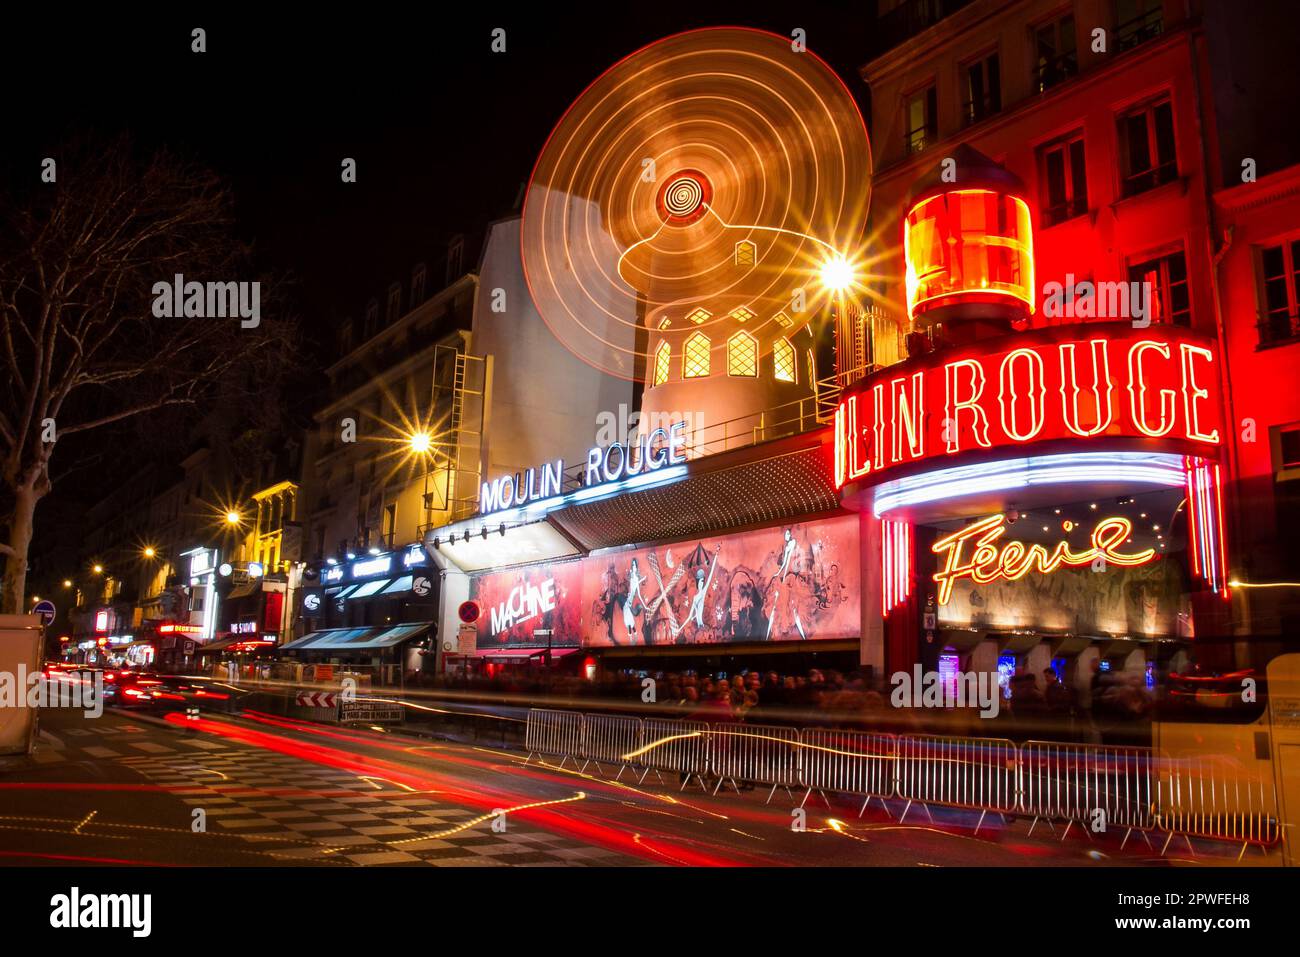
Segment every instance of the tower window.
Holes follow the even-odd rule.
[[[756,264],[757,252],[757,248],[754,242],[747,240],[743,240],[735,244],[735,264],[738,266],[753,266]]]
[[[756,314],[747,307],[742,306],[733,311],[731,317],[737,321],[742,323],[754,318]]]
[[[683,357],[683,378],[691,378],[708,376],[710,372],[710,339],[702,333],[696,332],[687,339],[685,343]]]
[[[671,356],[671,349],[668,341],[662,341],[656,350],[653,375],[653,386],[659,386],[666,382],[668,378]]]
[[[779,381],[792,382],[797,382],[796,363],[796,351],[794,347],[787,339],[782,338],[775,341],[773,349],[774,369],[775,378]]]
[[[789,317],[783,312],[778,312],[773,318],[779,327],[784,329],[790,327],[791,321]]]
[[[742,331],[735,334],[728,342],[728,375],[735,376],[755,377],[758,373],[758,349],[757,340],[750,334]]]
[[[708,310],[701,308],[697,308],[687,315],[687,319],[694,324],[701,324],[710,318],[712,314]]]

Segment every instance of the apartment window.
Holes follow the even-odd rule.
[[[463,266],[464,240],[462,236],[456,236],[448,243],[447,252],[446,275],[446,285],[449,285],[461,275]]]
[[[1300,538],[1300,423],[1293,423],[1288,425],[1271,429],[1273,440],[1274,477],[1273,498],[1275,513],[1274,517],[1278,541],[1290,542]]]
[[[757,340],[751,335],[742,331],[733,336],[728,342],[728,375],[732,376],[755,377],[758,373],[758,347]]]
[[[671,358],[671,347],[667,341],[663,341],[656,349],[652,385],[657,386],[662,385],[668,380]]]
[[[418,263],[412,270],[410,297],[410,304],[412,308],[424,301],[426,280],[426,267],[424,263]]]
[[[1034,29],[1034,43],[1036,62],[1036,82],[1038,91],[1042,92],[1077,74],[1077,56],[1074,17],[1068,14]]]
[[[382,536],[385,547],[391,549],[394,544],[396,520],[396,503],[385,506],[383,514]]]
[[[396,321],[400,313],[400,287],[397,283],[393,283],[389,288],[387,296],[386,315],[386,323],[390,324]]]
[[[787,340],[783,338],[775,341],[773,349],[774,373],[776,380],[792,383],[796,381],[796,351],[793,345]]]
[[[701,332],[695,332],[685,342],[683,357],[683,378],[691,378],[708,376],[710,371],[710,339]]]
[[[1300,239],[1260,249],[1259,265],[1261,284],[1261,304],[1259,330],[1261,344],[1288,341],[1300,336]]]
[[[965,121],[967,125],[978,122],[1000,111],[1001,106],[1000,91],[1000,72],[998,55],[994,53],[963,67],[965,95],[964,110]]]
[[[364,333],[364,339],[369,340],[377,332],[378,324],[379,310],[377,301],[371,300],[367,305],[365,314]]]
[[[1124,195],[1133,195],[1159,186],[1176,178],[1177,168],[1171,100],[1164,97],[1122,115],[1119,122],[1119,134],[1124,178],[1123,189]]]
[[[1163,0],[1116,0],[1116,45],[1120,51],[1130,49],[1161,34],[1163,27]]]
[[[1300,425],[1293,425],[1279,429],[1279,463],[1280,469],[1300,469]]]
[[[1182,250],[1171,254],[1129,266],[1129,281],[1149,283],[1150,293],[1150,322],[1190,326],[1190,299],[1185,258]]]
[[[905,101],[905,139],[907,151],[913,154],[921,152],[937,139],[937,96],[935,87],[932,85],[907,97]]]
[[[1041,202],[1043,226],[1050,226],[1083,214],[1088,210],[1088,200],[1083,137],[1081,131],[1039,147],[1039,171],[1041,187]]]

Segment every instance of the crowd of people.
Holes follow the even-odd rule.
[[[733,674],[675,671],[605,670],[593,678],[520,671],[462,679],[455,687],[483,691],[498,691],[544,697],[558,706],[586,707],[585,701],[598,698],[607,706],[624,704],[642,714],[652,710],[669,716],[714,722],[842,727],[898,733],[946,733],[1026,739],[1036,737],[1119,743],[1134,734],[1139,740],[1146,732],[1154,700],[1140,673],[1092,671],[1083,679],[1067,685],[1051,667],[1038,674],[1020,671],[1001,687],[996,716],[981,717],[978,707],[929,709],[894,705],[889,683],[861,672],[813,668],[802,674],[749,670]]]

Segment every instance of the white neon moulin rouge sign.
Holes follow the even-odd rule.
[[[1177,326],[1137,328],[1127,324],[1100,324],[1023,333],[990,341],[978,353],[949,350],[878,372],[840,402],[835,415],[835,478],[837,486],[864,480],[874,482],[895,467],[983,450],[1020,447],[1035,443],[1121,438],[1207,451],[1222,444],[1222,419],[1217,355],[1213,340]]]

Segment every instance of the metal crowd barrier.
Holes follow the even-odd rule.
[[[817,791],[829,806],[826,791],[852,794],[864,797],[860,818],[873,798],[878,799],[888,815],[889,810],[885,800],[895,795],[895,772],[897,760],[897,738],[891,734],[806,728],[801,731],[802,743],[801,784],[807,789],[800,807],[804,805],[813,791]]]
[[[624,771],[632,768],[631,757],[642,745],[642,719],[629,716],[585,714],[582,720],[582,755],[584,762],[580,770],[585,771],[589,765],[594,764],[599,775],[602,763],[620,766],[615,780],[619,779]]]
[[[900,819],[904,820],[913,803],[920,803],[929,814],[929,805],[943,805],[981,811],[975,830],[976,834],[989,811],[1004,815],[1018,809],[1017,781],[1018,749],[1010,740],[931,735],[906,735],[899,738],[896,784],[896,795],[907,802]]]
[[[710,769],[719,778],[713,792],[717,794],[725,781],[739,792],[738,781],[768,784],[772,786],[767,799],[769,804],[777,788],[784,788],[793,800],[791,788],[800,784],[800,731],[791,728],[759,725],[714,725],[711,732]]]
[[[530,762],[534,755],[560,756],[562,768],[570,758],[580,771],[592,764],[619,764],[618,779],[625,770],[643,768],[638,784],[652,772],[664,783],[663,772],[679,774],[683,791],[693,780],[708,792],[705,775],[716,775],[715,795],[727,781],[739,791],[738,782],[770,784],[769,804],[777,788],[805,787],[802,807],[815,790],[864,796],[860,817],[872,799],[896,798],[905,801],[900,824],[914,804],[947,806],[981,811],[976,834],[988,813],[1031,815],[1030,835],[1039,821],[1067,821],[1062,840],[1076,821],[1089,833],[1100,815],[1106,826],[1126,827],[1122,848],[1135,830],[1150,844],[1150,831],[1165,832],[1164,855],[1175,838],[1204,838],[1242,843],[1241,858],[1250,846],[1273,847],[1282,837],[1273,782],[1222,759],[1196,757],[1172,760],[1149,748],[1030,741],[1019,747],[1007,739],[928,735],[893,735],[868,732],[747,725],[714,725],[698,721],[602,715],[547,709],[529,709],[524,742]]]
[[[535,755],[561,756],[560,768],[572,757],[575,764],[582,753],[583,715],[577,712],[545,709],[529,709],[526,722],[525,737],[525,747],[528,753],[525,764]]]
[[[1086,833],[1115,826],[1127,828],[1121,849],[1136,829],[1150,845],[1147,833],[1157,827],[1156,800],[1157,755],[1151,748],[1069,744],[1031,740],[1020,747],[1021,789],[1021,809],[1033,818],[1029,831],[1031,835],[1039,820],[1063,820],[1067,822],[1062,841],[1075,823],[1080,823]]]
[[[1272,780],[1266,780],[1222,758],[1188,757],[1167,760],[1161,763],[1159,786],[1160,826],[1169,834],[1160,853],[1165,854],[1175,837],[1182,836],[1192,851],[1190,838],[1194,836],[1241,843],[1240,860],[1251,845],[1267,848],[1276,844],[1281,837],[1276,796]]]
[[[661,771],[679,774],[682,782],[680,790],[684,790],[695,779],[705,791],[704,777],[709,768],[711,737],[711,727],[707,722],[648,718],[642,722],[642,742],[634,759],[645,769],[637,782],[642,783],[651,771],[664,783]]]

